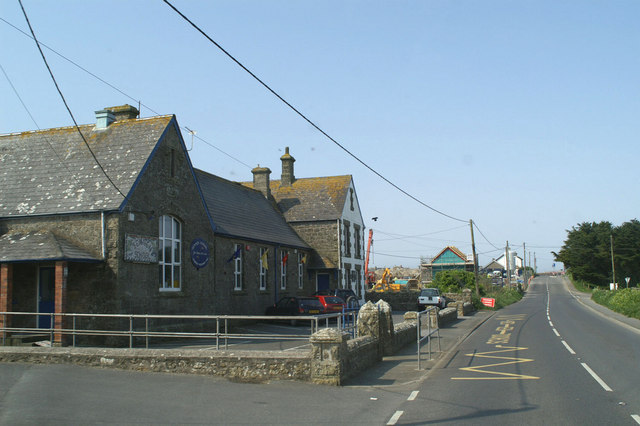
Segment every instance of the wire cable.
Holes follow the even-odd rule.
[[[41,129],[37,122],[24,102],[22,98],[3,67],[0,63],[0,69],[4,75],[15,94],[18,99],[38,130],[40,131]],[[53,146],[51,142],[47,136],[43,133],[43,138],[49,146],[52,152],[54,153],[58,160],[59,164],[61,164],[78,186],[80,186],[80,182],[76,176],[77,175],[68,168],[66,163],[58,153]],[[97,198],[93,198],[95,202]]]
[[[228,57],[288,107],[304,120],[354,159],[366,168],[393,187],[408,197],[412,199],[421,205],[441,215],[456,221],[467,223],[467,220],[463,220],[447,214],[430,206],[404,190],[367,164],[328,134],[301,112],[297,109],[251,71],[200,28],[167,0],[162,0],[187,22],[220,50]]]
[[[474,226],[486,241],[493,247],[497,250],[501,250],[503,249],[499,248],[496,246],[490,241],[487,238],[477,225],[477,224],[474,220],[473,223]]]
[[[140,106],[145,108],[155,115],[162,115],[149,106],[131,96],[125,92],[79,64],[71,59],[60,53],[43,42],[38,41],[38,43],[46,48],[50,51],[96,79],[134,102],[138,102]],[[201,141],[207,145],[215,149],[226,156],[235,161],[250,169],[251,167],[242,161],[221,149],[199,136],[195,135],[195,138]],[[33,37],[16,26],[7,21],[0,16],[0,20],[13,28],[27,37],[33,39]],[[182,132],[182,127],[187,128],[187,126],[179,126]]]
[[[80,135],[85,145],[91,154],[92,157],[107,179],[112,185],[124,198],[126,201],[127,196],[123,193],[108,175],[98,160],[81,131],[73,115],[55,78],[37,39],[21,0],[18,0],[33,38],[51,77],[58,92],[66,108],[73,121],[75,128]]]

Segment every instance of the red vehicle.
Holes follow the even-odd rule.
[[[336,296],[324,295],[315,295],[314,297],[318,298],[324,308],[324,314],[331,313],[341,313],[346,308],[346,304],[344,300]]]

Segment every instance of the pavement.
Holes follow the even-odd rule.
[[[417,343],[407,345],[395,355],[385,357],[373,367],[355,377],[346,380],[343,386],[364,387],[405,387],[426,379],[432,370],[447,362],[452,356],[460,343],[464,340],[476,329],[496,313],[493,311],[476,311],[440,328],[439,333],[434,335],[431,344],[431,359],[429,359],[429,341],[423,341],[420,350],[421,354],[420,369],[418,369],[418,352]]]
[[[640,334],[640,320],[638,319],[628,317],[607,308],[591,300],[591,294],[577,291],[567,278],[563,278],[563,283],[571,294],[578,302],[592,310],[598,314],[627,328]]]

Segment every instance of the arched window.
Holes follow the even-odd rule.
[[[181,224],[176,218],[166,215],[159,218],[159,241],[158,254],[160,274],[160,291],[179,291],[181,288]]]

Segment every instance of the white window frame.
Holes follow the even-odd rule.
[[[288,251],[281,251],[281,257],[280,261],[281,271],[281,281],[280,279],[281,285],[281,290],[286,290],[287,284],[287,266],[285,262],[283,262],[284,258],[288,255]]]
[[[182,266],[181,260],[182,256],[182,244],[181,240],[182,230],[182,223],[176,218],[169,215],[162,215],[159,219],[158,254],[158,260],[160,271],[160,291],[181,291],[181,286],[182,282],[181,278]],[[165,231],[165,225],[170,225],[169,236]],[[165,248],[169,248],[168,254]],[[167,277],[167,271],[171,276]]]
[[[242,290],[242,244],[234,244],[234,256],[236,252],[238,254],[234,259],[234,291],[238,291]]]
[[[299,289],[303,289],[303,273],[304,267],[303,269],[304,264],[302,261],[303,256],[302,253],[298,253],[298,287]]]
[[[262,261],[262,257],[264,256],[268,249],[266,248],[260,248],[260,255],[258,260],[260,273],[259,274],[259,289],[262,291],[266,290],[267,286],[267,269],[263,267]],[[268,262],[268,252],[267,254],[267,264]]]

